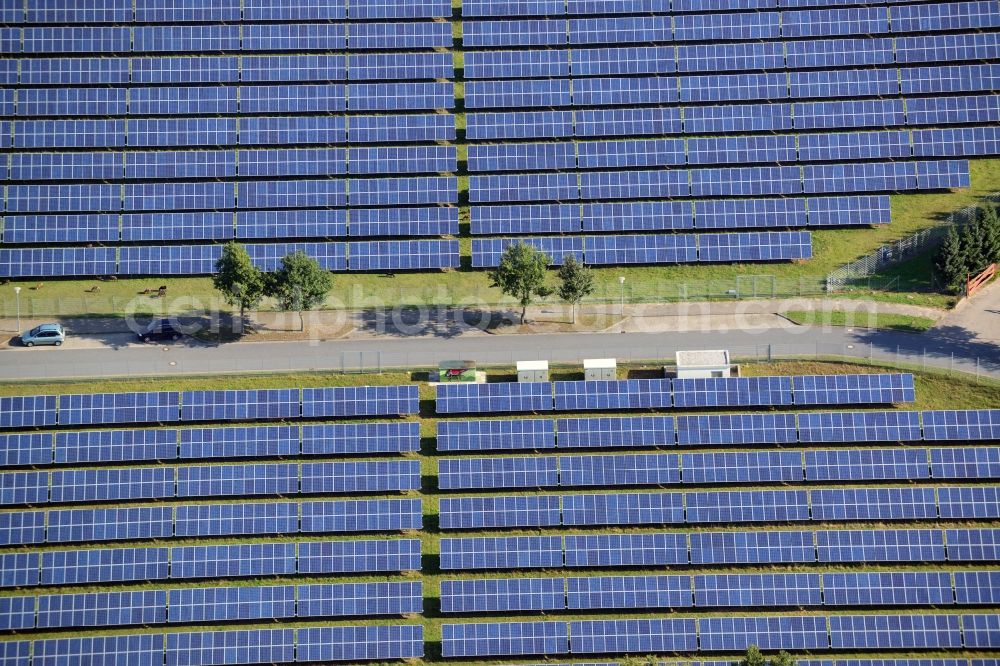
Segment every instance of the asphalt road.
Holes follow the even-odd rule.
[[[400,368],[432,366],[445,359],[473,359],[481,364],[508,363],[518,360],[545,359],[556,362],[569,362],[589,358],[615,357],[623,361],[672,358],[677,349],[729,349],[737,359],[795,356],[838,355],[909,362],[1000,377],[1000,346],[952,327],[922,335],[891,332],[805,327],[726,332],[493,335],[411,338],[388,336],[383,338],[306,343],[297,342],[243,343],[212,345],[190,342],[168,345],[106,347],[99,349],[8,349],[0,352],[0,380],[168,375],[244,372]]]

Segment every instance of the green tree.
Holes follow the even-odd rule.
[[[516,299],[521,307],[521,322],[526,323],[526,310],[536,297],[546,297],[553,291],[545,285],[547,269],[552,260],[544,252],[522,242],[509,245],[503,252],[499,266],[489,272],[491,286],[498,288],[505,294]]]
[[[265,294],[266,283],[264,274],[255,266],[246,250],[241,244],[231,242],[224,245],[220,258],[216,261],[213,282],[214,288],[219,291],[227,304],[239,308],[239,321],[236,333],[242,333],[245,325],[245,310],[257,307]]]
[[[935,269],[940,279],[948,289],[958,292],[966,277],[967,271],[963,244],[955,227],[950,227],[935,259]]]
[[[990,262],[988,258],[983,236],[983,222],[978,214],[975,219],[964,227],[960,235],[965,261],[965,274],[975,274],[984,269]]]
[[[557,273],[560,283],[558,294],[561,299],[571,305],[572,315],[572,323],[576,324],[577,314],[577,305],[586,297],[594,292],[594,278],[593,271],[582,264],[571,253],[564,256],[563,263]]]
[[[739,666],[766,666],[766,660],[757,646],[752,644],[747,649],[743,659],[739,662]]]
[[[795,660],[791,654],[784,650],[781,650],[771,661],[771,666],[796,666]]]
[[[297,311],[300,321],[300,330],[304,330],[303,312],[314,308],[323,302],[333,285],[333,279],[330,273],[322,269],[316,260],[301,251],[296,251],[282,258],[280,268],[270,276],[268,292],[277,302],[279,307],[285,311]]]
[[[982,242],[987,263],[996,263],[1000,262],[1000,212],[997,205],[987,202],[981,209],[981,214],[983,237]]]

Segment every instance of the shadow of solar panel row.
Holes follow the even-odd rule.
[[[174,391],[51,395],[0,398],[0,427],[28,427],[70,425],[248,419],[274,419],[308,417],[373,416],[415,414],[418,410],[418,386],[412,385],[378,386],[202,391]]]
[[[381,583],[291,585],[262,587],[178,588],[174,589],[8,597],[0,598],[0,629],[5,630],[99,627],[249,620],[270,620],[317,617],[357,617],[419,613],[423,611],[422,582],[386,582]]]
[[[243,576],[249,568],[257,572],[263,565],[258,562],[273,562],[282,557],[281,566],[269,565],[274,572],[304,575],[381,572],[417,571],[421,569],[421,543],[416,539],[395,540],[310,541],[290,544],[254,544],[195,547],[173,547],[119,548],[8,553],[0,556],[0,586],[7,587],[78,585],[98,583],[178,579],[192,574],[195,554],[205,555],[204,561],[211,561],[214,572],[222,576]]]
[[[36,277],[130,275],[209,275],[215,273],[215,263],[221,255],[223,245],[181,245],[169,246],[94,247],[0,249],[0,277]],[[256,256],[253,263],[262,270],[271,272],[277,269],[283,256],[295,251],[302,251],[316,260],[324,271],[427,270],[459,268],[459,240],[427,240],[397,241],[393,240],[344,243],[294,243],[247,246]]]
[[[636,608],[806,607],[813,606],[935,606],[991,604],[999,597],[1000,571],[929,572],[849,572],[671,575],[445,580],[441,584],[441,611],[447,613],[613,609]]]
[[[725,102],[765,100],[793,100],[868,97],[993,91],[1000,73],[1000,65],[951,65],[872,69],[775,72],[748,74],[731,74],[679,76],[658,76],[638,78],[544,79],[507,79],[496,81],[470,81],[465,84],[465,105],[469,110],[568,107],[588,107],[604,105],[631,105]],[[208,112],[195,106],[190,114]],[[253,106],[251,112],[257,112],[259,107]]]
[[[453,115],[433,114],[406,114],[408,115],[294,116],[183,118],[120,119],[0,121],[0,147],[13,148],[179,147],[249,146],[364,143],[431,141],[453,141],[456,137],[455,119]]]
[[[9,657],[9,663],[34,666],[54,666],[68,662],[109,665],[116,664],[164,664],[168,666],[208,666],[214,664],[243,664],[367,660],[395,660],[423,657],[423,627],[418,625],[361,626],[305,627],[294,629],[266,629],[158,634],[142,634],[45,639],[5,643],[5,657]]]
[[[19,434],[0,434],[0,466],[40,465],[80,463],[230,458],[289,457],[304,455],[344,455],[378,453],[415,452],[420,448],[419,424],[414,422],[392,422],[388,423],[354,423],[295,426],[264,426],[138,430],[85,431]]]
[[[962,486],[956,487],[849,488],[798,490],[701,491],[654,493],[503,496],[444,498],[440,500],[440,528],[445,529],[477,529],[517,527],[627,525],[701,524],[872,521],[897,520],[915,521],[934,520],[993,519],[1000,517],[1000,486]]]
[[[576,173],[552,173],[477,175],[469,176],[469,198],[472,203],[495,203],[529,201],[558,201],[725,196],[753,196],[913,191],[969,187],[969,168],[966,160],[929,161],[867,162],[819,165],[657,170],[595,171]]]
[[[988,2],[959,2],[933,5],[893,5],[891,18],[887,7],[805,9],[797,11],[776,11],[667,16],[640,16],[527,20],[476,20],[463,22],[463,41],[466,48],[522,46],[548,46],[614,43],[662,43],[692,41],[709,41],[869,35],[996,27],[1000,25],[995,6]],[[595,7],[579,6],[579,13],[603,13]],[[662,6],[652,10],[663,12]]]
[[[584,264],[593,265],[649,264],[746,261],[788,261],[809,259],[812,255],[812,237],[809,231],[779,231],[703,235],[681,234],[573,237],[568,236],[484,239],[472,239],[472,267],[477,268],[498,267],[505,247],[518,243],[524,243],[537,248],[550,257],[550,265],[560,266],[569,254]]]
[[[992,528],[968,529],[878,529],[848,530],[786,530],[665,533],[490,537],[445,537],[440,540],[440,566],[442,570],[623,567],[641,567],[679,565],[739,565],[815,563],[989,562],[1000,552],[1000,530]]]
[[[48,472],[7,472],[0,474],[0,505],[114,501],[124,500],[265,495],[286,495],[332,493],[373,493],[420,489],[420,462],[415,460],[364,462],[276,463],[174,467],[150,467],[68,470]]]
[[[864,648],[967,648],[996,646],[1000,615],[909,615],[780,616],[724,617],[673,619],[592,620],[567,622],[535,622],[448,624],[442,625],[442,652],[445,657],[504,656],[543,654],[587,654],[742,651],[753,644],[765,650],[791,649],[814,650]]]
[[[530,456],[495,458],[454,458],[438,460],[438,487],[443,490],[463,489],[523,488],[641,485],[705,484],[828,481],[957,479],[1000,479],[1000,446],[940,449],[873,449],[782,451],[747,451],[716,453],[588,455],[584,456]]]
[[[961,34],[905,36],[901,37],[865,37],[793,41],[718,43],[672,46],[648,46],[530,50],[470,51],[465,54],[464,76],[467,80],[490,79],[571,78],[587,85],[582,77],[633,75],[655,75],[704,71],[793,70],[802,68],[954,62],[995,58],[997,33],[966,33]]]
[[[624,380],[442,384],[436,387],[436,412],[440,414],[456,413],[544,411],[671,408],[847,404],[866,404],[914,402],[915,392],[912,374],[864,374],[677,379],[638,379]]]
[[[422,525],[422,503],[420,499],[352,500],[223,504],[202,504],[186,506],[155,506],[96,509],[58,509],[0,513],[0,545],[141,540],[177,537],[369,532],[419,530]]]
[[[600,231],[650,231],[740,228],[841,226],[886,224],[890,222],[889,197],[885,195],[843,197],[711,200],[691,202],[683,201],[568,204],[521,204],[471,207],[470,231],[474,235],[501,234],[572,233]],[[19,227],[12,233],[25,234]]]
[[[674,134],[709,134],[817,129],[881,128],[977,122],[996,122],[1000,117],[1000,99],[994,94],[946,97],[908,97],[904,99],[882,99],[645,108],[613,108],[580,110],[489,112],[467,114],[467,139],[474,140],[576,137],[659,136]]]

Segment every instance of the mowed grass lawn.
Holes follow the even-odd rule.
[[[953,211],[980,201],[985,196],[1000,191],[1000,159],[971,160],[972,187],[955,192],[899,195],[892,196],[892,224],[874,228],[813,231],[813,260],[794,263],[610,267],[596,269],[597,288],[593,299],[615,302],[620,298],[619,276],[625,277],[626,299],[646,302],[727,297],[732,289],[744,295],[816,293],[828,272],[886,244],[938,223]],[[0,316],[15,315],[14,285],[21,285],[21,314],[112,315],[130,312],[173,313],[230,308],[220,301],[208,278],[149,278],[100,282],[93,280],[47,280],[39,289],[37,280],[13,282],[0,288]],[[492,305],[509,302],[490,286],[486,271],[465,268],[444,272],[377,274],[337,274],[334,288],[326,302],[328,308],[365,308],[404,305]],[[873,297],[949,308],[953,298],[945,295],[924,293],[907,296],[898,292],[925,292],[931,288],[929,259],[914,264],[887,294],[854,290],[848,297]],[[463,224],[461,239],[465,267],[471,247],[467,226]],[[164,285],[168,287],[166,299],[140,293]],[[753,276],[766,276],[757,281],[757,289],[749,285]],[[467,188],[467,178],[461,177],[460,189]],[[99,293],[88,291],[99,285]]]

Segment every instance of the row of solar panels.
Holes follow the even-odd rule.
[[[38,215],[9,216],[0,219],[3,229],[1,242],[14,244],[33,243],[70,243],[135,241],[264,239],[459,235],[459,211],[457,207],[438,206],[379,209],[303,209],[227,212],[181,212],[122,214]],[[871,215],[877,218],[882,211],[876,210]]]
[[[418,410],[418,386],[413,385],[274,389],[173,391],[0,397],[0,428],[63,425],[224,420],[273,419],[417,414]]]
[[[676,619],[644,619],[455,624],[442,625],[442,653],[444,657],[466,657],[523,655],[706,652],[742,651],[753,644],[763,650],[892,649],[988,649],[1000,646],[1000,615],[882,615],[712,617]]]
[[[713,135],[719,133],[861,128],[866,127],[918,126],[976,122],[985,123],[1000,121],[1000,95],[981,95],[977,96],[858,100],[786,103],[652,108],[468,113],[466,135],[469,140],[488,140],[566,137],[657,136],[682,133]],[[214,139],[203,132],[183,145],[215,145]],[[179,118],[175,123],[186,122]]]
[[[440,596],[441,611],[445,613],[476,613],[616,609],[658,609],[744,607],[766,608],[824,606],[903,607],[907,606],[994,605],[1000,600],[1000,571],[962,571],[953,573],[936,571],[891,572],[851,572],[618,576],[599,576],[556,578],[505,578],[442,580]],[[8,612],[9,622],[16,624],[23,616],[25,625],[33,620],[31,597],[16,597]],[[0,627],[5,618],[0,606]],[[22,614],[22,604],[32,610]],[[39,605],[39,626],[43,614]]]
[[[630,379],[624,380],[439,384],[436,388],[436,413],[543,411],[558,410],[635,409],[756,406],[899,403],[915,401],[913,375],[906,373],[882,373],[878,374],[861,374],[665,379]]]
[[[62,551],[53,550],[0,554],[0,587],[48,586],[196,578],[217,578],[274,575],[326,575],[330,574],[417,571],[421,570],[421,542],[416,539],[397,540],[307,541],[296,543],[231,544],[194,546],[72,550]]]
[[[468,489],[566,487],[642,485],[781,483],[942,479],[1000,479],[1000,447],[970,447],[965,448],[927,449],[916,448],[785,451],[745,451],[716,453],[595,455],[581,456],[534,456],[491,458],[453,458],[438,460],[438,487],[443,490]]]
[[[961,30],[998,27],[1000,20],[995,4],[987,0],[968,2],[882,6],[855,8],[816,8],[788,11],[758,11],[670,16],[666,15],[590,18],[512,20],[476,20],[463,22],[463,43],[466,48],[553,46],[572,44],[649,43],[795,38]]]
[[[631,78],[549,79],[474,81],[465,83],[465,107],[471,109],[536,108],[540,107],[632,105],[824,98],[888,97],[934,93],[996,91],[1000,72],[1000,64],[978,64],[906,68],[876,68],[795,72],[702,75],[675,77],[663,76]],[[205,112],[194,108],[191,113]]]
[[[636,567],[814,563],[982,562],[995,560],[1000,552],[1000,529],[905,529],[789,531],[770,530],[753,532],[740,531],[539,536],[440,538],[440,569],[445,570],[515,569],[538,568],[549,569],[591,567]]]
[[[419,625],[345,626],[303,627],[296,629],[267,629],[119,635],[8,641],[0,643],[5,663],[20,666],[63,666],[67,663],[78,663],[90,666],[191,666],[307,662],[391,660],[421,658],[424,652],[423,626]]]
[[[418,499],[381,499],[297,502],[280,502],[176,506],[125,507],[101,509],[59,509],[0,513],[0,545],[137,540],[213,536],[378,532],[422,529],[422,502]]]
[[[112,88],[71,88],[20,90],[6,90],[0,101],[6,116],[114,116],[247,114],[394,110],[450,109],[454,104],[454,89],[451,83],[419,82],[400,83],[312,84],[237,87],[231,86]]]
[[[575,418],[459,421],[444,420],[437,422],[436,445],[438,451],[462,451],[520,449],[647,447],[705,445],[784,444],[1000,440],[1000,409],[988,410],[952,410],[779,413]]]
[[[91,54],[239,52],[323,51],[414,49],[449,48],[453,45],[451,22],[427,22],[357,23],[349,24],[325,23],[192,25],[155,25],[131,27],[101,27],[97,26],[0,28],[0,54]]]
[[[179,3],[174,0],[111,0],[102,2],[99,6],[80,5],[72,0],[50,0],[42,4],[31,4],[21,7],[11,4],[3,8],[2,23],[93,23],[160,22],[313,20],[452,17],[451,3],[447,0],[345,0],[282,0],[279,4],[268,0],[216,0],[211,3],[184,2]]]
[[[745,199],[567,204],[519,204],[492,206],[475,206],[470,208],[470,231],[472,235],[499,234],[572,233],[602,231],[639,231],[779,227],[813,227],[888,224],[891,216],[888,195],[883,195],[797,198]],[[25,225],[15,221],[10,234],[18,238],[37,237],[24,229]],[[5,224],[4,239],[9,238]]]
[[[784,7],[809,7],[824,4],[815,0],[755,0],[751,3],[741,0],[500,0],[462,0],[462,15],[466,17],[480,17],[547,16],[601,14],[680,13],[698,11],[728,11],[753,9],[757,10]],[[879,2],[863,2],[852,0],[839,0],[836,4],[846,5],[857,4],[887,4]]]
[[[415,452],[420,449],[420,426],[416,421],[382,423],[350,423],[295,426],[270,426],[96,431],[71,431],[46,433],[0,434],[0,467],[7,466],[189,459],[277,457]]]
[[[730,167],[710,169],[672,169],[519,174],[475,175],[469,177],[469,199],[472,204],[532,201],[554,201],[638,199],[715,196],[719,197],[878,192],[897,192],[962,188],[971,186],[968,160],[938,160],[931,161],[868,162],[796,166]],[[8,191],[8,211],[59,210],[65,199],[51,204],[39,204],[20,198],[21,188],[33,189],[40,186],[9,186]],[[117,202],[103,200],[99,210],[113,209]],[[78,204],[71,200],[65,204],[70,211],[74,205],[93,205],[88,203]],[[155,199],[142,205],[156,206]],[[58,190],[51,193],[58,198]]]
[[[0,505],[119,501],[202,497],[209,498],[261,495],[292,496],[300,494],[382,493],[420,489],[420,461],[412,460],[303,463],[275,463],[171,467],[167,466],[77,470],[8,472],[0,473]]]
[[[580,262],[591,265],[655,264],[672,263],[771,261],[785,261],[809,259],[812,255],[812,243],[811,232],[783,231],[715,234],[674,234],[654,235],[551,237],[472,239],[472,267],[487,268],[499,266],[505,248],[513,244],[523,243],[537,248],[550,257],[550,265],[561,265],[567,255],[572,255]]]
[[[675,524],[815,521],[837,522],[844,521],[1000,519],[1000,486],[953,486],[949,487],[852,488],[797,490],[720,491],[555,495],[536,495],[441,498],[439,508],[440,528],[445,529],[493,529],[497,528],[608,525],[652,525]]]
[[[0,250],[0,277],[56,276],[159,275],[211,275],[224,247],[218,244],[161,246],[37,248],[11,249]],[[377,241],[342,243],[284,243],[246,246],[255,253],[254,263],[264,271],[275,271],[288,253],[300,250],[315,259],[321,268],[328,271],[419,270],[458,268],[460,264],[459,240],[409,240],[405,241]]]
[[[996,58],[998,43],[998,33],[975,33],[897,37],[855,38],[773,42],[745,42],[696,45],[617,47],[590,49],[562,49],[495,51],[469,51],[464,54],[464,79],[540,78],[666,74],[677,72],[777,70],[822,67],[833,67],[986,60]]]
[[[373,617],[383,615],[399,615],[424,612],[422,582],[355,583],[236,587],[155,589],[138,591],[0,597],[0,630],[17,630],[173,624],[328,617]]]

